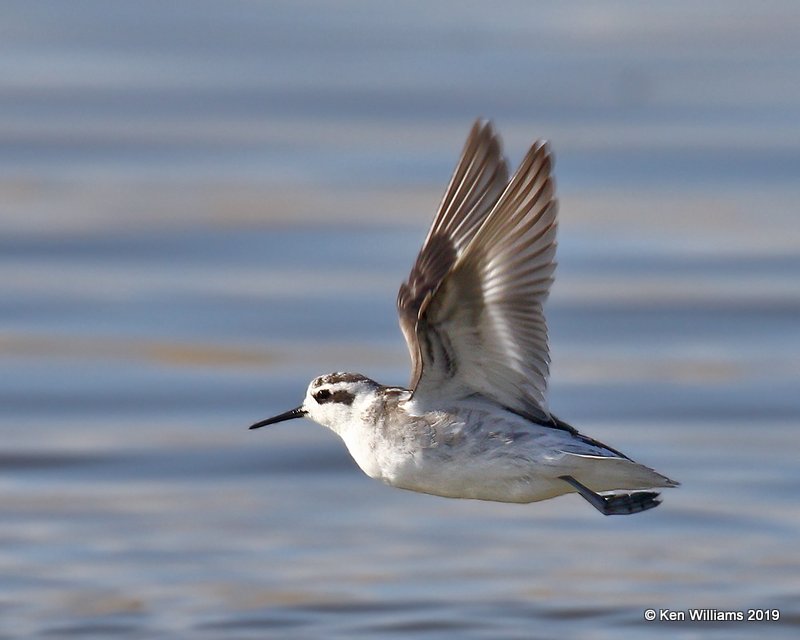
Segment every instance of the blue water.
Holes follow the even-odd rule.
[[[605,638],[796,637],[800,623],[798,419],[800,415],[800,185],[800,60],[796,43],[800,14],[794,3],[510,3],[503,8],[453,2],[410,3],[6,2],[0,8],[0,432],[0,637],[207,638]],[[681,482],[657,510],[629,518],[603,518],[576,496],[525,506],[449,500],[390,489],[361,475],[336,437],[305,420],[248,433],[249,423],[298,405],[310,377],[330,370],[358,370],[386,383],[405,384],[409,365],[393,307],[396,291],[411,265],[471,122],[478,114],[494,118],[514,163],[534,137],[547,136],[555,149],[561,209],[558,277],[547,309],[553,355],[550,404],[563,419]],[[778,622],[645,622],[647,609],[781,610]]]

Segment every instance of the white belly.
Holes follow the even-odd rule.
[[[550,498],[573,491],[570,486],[557,478],[556,470],[547,464],[537,464],[528,458],[488,451],[483,455],[477,454],[469,447],[426,447],[407,449],[381,446],[384,443],[369,443],[362,439],[348,448],[355,461],[367,475],[395,487],[445,497],[475,499],[505,502],[526,503]]]
[[[572,491],[571,487],[562,481],[548,476],[547,472],[539,474],[533,465],[520,466],[510,461],[495,460],[489,461],[437,460],[435,456],[421,455],[422,460],[410,459],[405,464],[397,465],[382,479],[390,485],[401,488],[445,497],[475,499],[504,502],[525,503],[548,499]]]
[[[498,418],[491,414],[474,412],[447,416],[448,420],[433,420],[421,427],[380,431],[373,425],[360,425],[341,434],[353,458],[367,475],[395,487],[446,497],[520,503],[540,501],[575,491],[559,477],[568,474],[595,491],[661,487],[663,478],[648,468],[610,454],[606,457],[594,447],[573,439],[569,433],[538,426],[516,416]]]

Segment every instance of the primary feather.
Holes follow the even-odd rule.
[[[400,321],[413,360],[412,388],[415,400],[424,406],[428,400],[457,399],[478,393],[505,407],[536,420],[550,420],[546,397],[549,360],[547,329],[542,306],[548,294],[555,267],[557,203],[551,174],[553,158],[546,143],[535,143],[509,182],[498,138],[489,124],[475,123],[434,222],[409,277],[397,296]]]

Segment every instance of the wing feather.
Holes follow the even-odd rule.
[[[418,333],[418,321],[436,291],[489,213],[508,183],[508,170],[499,139],[491,123],[478,120],[473,126],[436,215],[407,281],[401,285],[397,301],[400,325],[407,342],[412,361],[412,377],[411,388],[415,387],[423,372],[423,355]]]
[[[475,153],[466,167],[464,161],[477,133],[475,127],[409,281],[401,289],[399,301],[417,286],[418,273],[432,274],[428,249],[441,244],[438,255],[446,254],[435,272],[440,281],[426,280],[423,299],[416,305],[401,306],[401,321],[414,361],[413,389],[415,400],[433,404],[478,393],[508,408],[539,420],[550,420],[546,397],[550,361],[547,328],[543,310],[556,267],[557,200],[551,175],[553,160],[547,143],[540,141],[534,144],[501,194],[492,203],[491,210],[476,214],[470,209],[471,220],[456,220],[467,211],[450,208],[453,202],[472,203],[469,195],[460,191],[479,155]],[[456,238],[445,235],[464,228],[468,232]],[[484,208],[491,199],[481,199]],[[501,157],[498,148],[493,154]],[[446,220],[440,220],[446,210]]]

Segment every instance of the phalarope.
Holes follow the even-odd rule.
[[[546,396],[550,360],[544,308],[556,265],[557,200],[551,175],[553,159],[547,142],[536,141],[511,179],[499,139],[490,122],[478,121],[473,126],[434,220],[407,281],[401,285],[397,300],[400,323],[410,353],[413,371],[410,388],[384,386],[358,373],[332,373],[312,379],[301,406],[252,425],[251,429],[306,416],[338,434],[363,472],[394,487],[447,497],[529,504],[576,491],[602,514],[632,514],[658,506],[658,493],[645,490],[679,484],[600,442],[582,434],[550,412]]]

